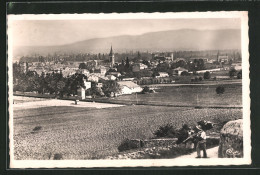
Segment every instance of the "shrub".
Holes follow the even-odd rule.
[[[237,78],[240,79],[242,79],[242,70],[240,70],[237,74]]]
[[[149,93],[150,92],[150,88],[147,86],[145,86],[142,91],[142,93]]]
[[[216,93],[219,94],[223,94],[225,90],[226,89],[222,86],[218,86],[216,89]]]
[[[158,127],[160,128],[154,132],[154,135],[157,137],[175,137],[177,134],[176,130],[174,129],[172,125],[168,123],[168,124]]]
[[[62,159],[62,155],[60,154],[56,154],[58,153],[54,154],[54,158],[52,159],[57,160],[61,160]]]
[[[190,129],[190,127],[186,124],[184,124],[181,129],[179,129],[177,133],[178,139],[176,143],[178,144],[182,143],[185,139],[187,139],[189,135],[188,132]]]
[[[43,128],[41,126],[37,126],[32,130],[35,132],[41,130]]]
[[[234,68],[230,70],[229,73],[230,78],[233,78],[236,74],[237,72]]]
[[[207,71],[205,72],[203,77],[205,78],[203,79],[210,79],[211,77],[211,75],[209,71]]]
[[[128,139],[124,139],[118,147],[118,151],[120,152],[132,149],[135,149],[140,147],[140,143],[137,143]]]
[[[181,72],[181,76],[188,76],[190,74],[186,71],[182,71],[184,72]]]
[[[199,77],[199,81],[202,81],[204,79],[201,77]]]

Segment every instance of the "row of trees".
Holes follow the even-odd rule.
[[[84,84],[84,79],[87,80],[87,78],[84,74],[80,74],[76,73],[68,77],[63,77],[62,72],[58,72],[46,73],[48,74],[43,73],[39,75],[34,71],[23,72],[21,68],[18,64],[13,64],[13,79],[14,91],[31,92],[36,92],[41,94],[48,93],[53,94],[56,96],[62,97],[65,95],[69,96],[72,95],[76,95],[79,88],[81,87],[86,88]],[[117,94],[121,89],[116,81],[104,81],[102,89],[97,87],[97,83],[93,82],[92,83],[91,87],[87,92],[88,95],[97,96],[110,96],[112,92]]]
[[[235,69],[231,69],[229,72],[229,76],[230,78],[234,78],[235,76],[239,79],[242,79],[242,70],[238,71]],[[207,71],[203,74],[203,78],[206,79],[210,79],[211,77],[211,73],[208,71]],[[183,76],[189,76],[190,74],[186,71],[185,71],[180,74]],[[196,72],[192,73],[195,74],[196,74]]]
[[[34,71],[30,71],[25,73],[21,72],[18,76],[14,74],[13,78],[14,82],[14,91],[31,92],[35,92],[43,94],[46,93],[55,94],[53,95],[62,97],[66,94],[67,95],[76,95],[77,93],[77,89],[80,87],[84,87],[83,78],[87,78],[82,74],[77,74],[77,73],[69,77],[63,77],[62,73],[56,73],[54,72],[50,74],[48,72],[46,75],[43,73],[39,75]]]

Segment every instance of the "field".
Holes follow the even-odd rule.
[[[93,159],[100,158],[117,153],[117,148],[121,141],[126,138],[138,138],[143,139],[153,137],[153,133],[161,124],[171,123],[177,128],[181,127],[183,123],[191,123],[195,124],[196,121],[203,119],[219,122],[243,117],[242,116],[242,109],[198,109],[182,107],[181,108],[171,107],[134,105],[136,106],[123,106],[115,108],[105,108],[101,109],[84,107],[62,106],[54,106],[35,108],[20,108],[14,110],[14,151],[15,159],[53,159],[55,154],[61,155],[63,159]]]
[[[163,105],[198,106],[219,106],[223,107],[223,106],[227,107],[228,106],[232,107],[233,106],[237,106],[242,107],[242,84],[224,84],[225,90],[224,94],[219,95],[215,92],[217,85],[196,85],[188,86],[190,85],[180,86],[163,86],[165,85],[160,86],[155,89],[156,93],[131,95],[121,96],[113,99],[113,101],[131,101],[134,103],[141,103]]]
[[[224,84],[225,90],[224,94],[218,95],[215,93],[216,85],[171,86],[158,86],[155,93],[120,96],[112,99],[106,99],[107,102],[133,103],[137,102],[146,105],[122,105],[107,103],[80,102],[77,106],[71,100],[44,99],[34,98],[28,97],[14,96],[14,115],[13,119],[14,123],[14,151],[15,159],[41,159],[39,160],[54,159],[56,154],[62,159],[100,159],[118,152],[117,148],[124,139],[146,139],[154,137],[153,133],[161,126],[170,122],[175,128],[179,128],[186,123],[195,125],[197,121],[204,119],[219,123],[234,119],[242,118],[242,88],[241,84]],[[219,128],[212,130],[219,131]],[[184,107],[175,107],[179,105]]]

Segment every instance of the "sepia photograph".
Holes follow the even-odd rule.
[[[159,167],[188,166],[243,165],[250,165],[251,159],[250,103],[249,89],[248,14],[244,11],[220,12],[144,13],[73,14],[7,15],[7,21],[9,108],[9,143],[10,168],[71,168],[84,167],[88,168],[103,167]]]

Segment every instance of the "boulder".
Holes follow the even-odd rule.
[[[242,119],[238,119],[240,120],[230,121],[224,125],[220,132],[220,140],[218,153],[218,157],[221,158],[233,158],[237,157],[238,158],[243,157],[243,121]]]

